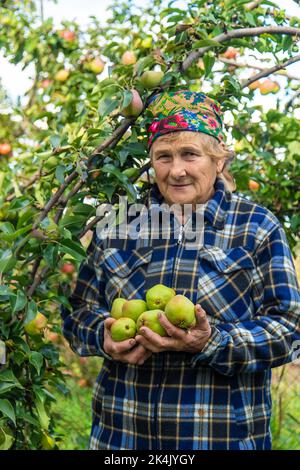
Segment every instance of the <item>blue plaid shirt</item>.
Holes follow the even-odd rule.
[[[73,350],[81,356],[102,356],[104,360],[94,388],[92,401],[93,419],[89,449],[205,450],[226,449],[271,449],[270,427],[271,401],[270,391],[271,369],[291,361],[293,342],[300,339],[300,294],[293,261],[284,230],[276,217],[267,209],[236,193],[226,192],[222,179],[216,179],[215,194],[205,205],[203,242],[196,248],[187,250],[184,233],[180,244],[175,234],[180,222],[171,216],[170,233],[167,239],[156,239],[149,242],[139,239],[100,239],[95,232],[87,251],[87,259],[81,265],[76,286],[69,299],[73,311],[62,307],[63,331]],[[212,335],[201,353],[170,352],[154,353],[142,366],[125,364],[114,360],[103,351],[103,320],[108,317],[114,297],[145,298],[146,290],[159,283],[172,287],[203,307],[212,326]],[[152,190],[150,210],[162,201],[155,185]],[[194,224],[195,212],[189,222]]]

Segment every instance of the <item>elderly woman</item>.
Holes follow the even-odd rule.
[[[203,93],[176,91],[156,95],[149,106],[154,119],[149,129],[149,143],[151,162],[156,181],[151,190],[148,206],[148,217],[163,203],[169,207],[191,205],[191,216],[186,217],[178,212],[171,213],[168,237],[151,239],[115,237],[103,239],[95,232],[87,254],[87,260],[81,266],[76,287],[70,298],[73,312],[63,308],[63,331],[73,350],[81,356],[103,356],[103,365],[95,385],[92,404],[93,416],[90,449],[204,450],[227,449],[271,449],[270,421],[271,409],[270,385],[271,369],[292,360],[293,342],[300,339],[300,295],[293,261],[283,228],[275,216],[267,209],[234,192],[235,184],[227,168],[231,155],[223,141],[220,105]],[[144,298],[146,291],[155,284],[163,284],[186,296],[194,303],[197,322],[188,332],[171,324],[164,315],[159,319],[168,334],[163,338],[144,326],[134,339],[114,343],[110,334],[110,327],[115,320],[108,316],[115,297]],[[187,231],[191,226],[202,232],[201,240],[187,249]],[[203,216],[203,224],[196,225],[199,209]]]

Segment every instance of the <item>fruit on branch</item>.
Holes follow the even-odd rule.
[[[130,318],[123,317],[118,319],[112,324],[110,329],[111,337],[113,341],[118,342],[126,340],[134,337],[136,333],[137,328],[136,324],[134,320]]]
[[[152,44],[152,36],[151,38],[150,36],[146,38],[141,41],[141,47],[145,49],[147,49],[151,48]]]
[[[260,89],[261,85],[261,82],[257,80],[253,82],[249,85],[248,84],[248,88],[252,90],[259,89]]]
[[[72,42],[75,41],[76,37],[76,34],[73,32],[69,30],[62,30],[58,33],[61,38],[68,42]]]
[[[146,299],[147,305],[149,310],[160,309],[160,310],[164,310],[166,305],[176,293],[175,293],[174,289],[168,287],[161,284],[157,284],[151,288],[146,292]]]
[[[29,335],[33,336],[41,334],[43,330],[46,326],[48,321],[46,317],[42,313],[38,312],[35,318],[24,325],[24,329]]]
[[[248,188],[253,191],[256,191],[260,189],[260,185],[259,183],[255,181],[250,179],[248,183]]]
[[[121,114],[125,117],[137,117],[142,111],[144,106],[141,98],[138,92],[134,89],[132,90],[131,91],[132,95],[132,99],[129,105],[126,107],[122,109]]]
[[[230,46],[225,52],[224,55],[225,58],[230,59],[234,59],[236,58],[238,54],[238,50],[233,47]]]
[[[197,63],[198,68],[199,68],[204,71],[205,69],[205,67],[204,62],[202,58],[201,57]]]
[[[49,79],[45,79],[41,81],[39,85],[41,87],[39,88],[45,89],[49,87],[51,85],[52,81]]]
[[[124,304],[126,301],[126,299],[122,298],[115,298],[112,305],[111,313],[110,313],[113,318],[118,319],[122,317],[123,316],[122,312],[122,308]]]
[[[67,262],[63,264],[61,268],[61,272],[66,274],[70,274],[74,273],[75,269],[74,265],[72,263],[68,262]]]
[[[7,155],[11,152],[12,148],[11,144],[7,143],[4,143],[0,144],[0,155]]]
[[[55,75],[55,80],[60,81],[58,82],[63,82],[67,80],[68,79],[70,74],[69,70],[65,69],[60,69]]]
[[[153,310],[149,310],[141,314],[137,321],[137,331],[139,334],[139,330],[144,326],[150,329],[154,332],[161,336],[166,336],[167,334],[165,330],[161,324],[157,315],[165,313],[161,310],[159,309],[155,309]]]
[[[168,319],[172,324],[176,326],[184,329],[188,329],[195,326],[196,322],[195,311],[195,307],[193,303],[189,299],[183,295],[175,295],[167,304],[165,308],[165,314]]]
[[[262,95],[267,95],[265,94],[273,93],[275,94],[280,88],[279,84],[277,82],[270,79],[267,79],[262,82],[261,83],[259,88]]]
[[[144,312],[148,309],[146,302],[141,299],[131,299],[133,300],[128,300],[123,304],[122,311],[122,316],[125,317],[133,319],[135,321],[137,321],[138,317]]]
[[[132,51],[126,51],[122,56],[121,60],[123,65],[132,65],[136,63],[137,61],[135,53]]]
[[[86,61],[85,68],[88,70],[96,74],[100,74],[104,70],[105,64],[105,63],[102,59],[98,57],[88,61],[87,63]]]
[[[165,74],[161,71],[145,71],[141,76],[140,81],[144,88],[149,89],[155,88],[160,85],[161,82]]]

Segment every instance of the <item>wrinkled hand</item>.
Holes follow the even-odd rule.
[[[198,353],[201,351],[211,335],[211,328],[206,316],[206,313],[199,304],[196,304],[195,309],[195,313],[197,322],[195,326],[188,331],[182,329],[175,326],[169,322],[165,315],[161,314],[159,320],[169,336],[162,337],[148,328],[144,326],[140,329],[139,334],[135,337],[136,341],[146,349],[153,352],[174,351],[180,351],[192,353]]]
[[[113,318],[109,318],[104,321],[104,341],[103,348],[106,353],[111,356],[114,360],[135,365],[142,365],[152,354],[151,350],[146,350],[143,345],[137,343],[137,342],[134,338],[118,342],[113,341],[111,337],[110,330],[111,326],[116,320]]]

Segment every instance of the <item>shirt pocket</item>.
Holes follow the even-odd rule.
[[[251,254],[246,248],[240,247],[236,247],[225,251],[216,247],[209,248],[203,247],[198,254],[199,267],[198,296],[197,301],[207,313],[212,324],[216,324],[220,322],[230,322],[248,320],[253,316],[254,310],[254,306],[252,296],[253,276],[255,268],[255,264]]]
[[[113,248],[110,248],[103,251],[103,258],[102,265],[105,277],[105,296],[107,302],[110,308],[115,297],[123,297],[127,299],[134,298],[144,298],[145,295],[144,290],[145,280],[149,264],[152,258],[153,248],[147,247],[141,247],[130,251]]]

